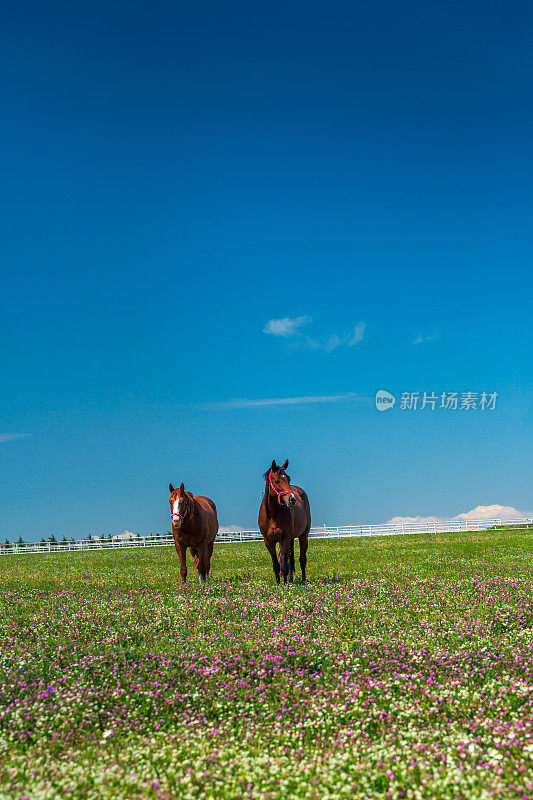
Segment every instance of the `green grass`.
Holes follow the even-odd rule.
[[[387,798],[529,798],[533,791],[533,530],[503,530],[477,533],[310,541],[307,585],[275,586],[269,557],[262,543],[216,546],[209,587],[200,587],[190,562],[188,586],[180,586],[178,557],[171,547],[4,557],[0,558],[0,800],[148,798],[280,799]]]
[[[511,529],[506,531],[465,533],[311,540],[308,575],[310,582],[337,579],[347,580],[354,577],[398,579],[412,575],[418,580],[432,577],[459,578],[467,576],[472,563],[481,563],[501,574],[511,574],[515,568],[530,575],[533,568],[533,529]],[[2,556],[0,585],[6,588],[18,587],[52,589],[83,586],[165,588],[173,586],[179,581],[179,564],[174,547],[160,547],[68,553]],[[214,582],[239,581],[269,581],[273,579],[271,564],[262,542],[216,545],[210,575]],[[188,555],[188,582],[195,583],[198,579]],[[296,543],[296,576],[299,577],[298,548]]]

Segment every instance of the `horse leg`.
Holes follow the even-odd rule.
[[[299,539],[299,548],[300,552],[299,557],[299,561],[302,572],[302,583],[306,583],[306,571],[307,557],[306,555],[308,547],[308,535],[309,531],[306,531]]]
[[[289,559],[289,583],[293,583],[294,576],[295,570],[295,565],[294,544],[294,540],[291,540],[290,546]]]
[[[209,582],[210,565],[214,547],[214,541],[211,542],[207,544],[207,566],[206,581]]]
[[[279,586],[280,580],[280,564],[278,560],[275,543],[267,543],[265,540],[265,544],[270,555],[272,560],[272,564],[276,582]]]
[[[290,539],[286,539],[280,543],[280,569],[284,584],[287,584],[290,573]]]
[[[196,569],[198,569],[199,555],[198,550],[195,548],[191,547],[190,550],[194,560],[194,565]]]
[[[182,583],[185,584],[187,576],[186,552],[187,548],[183,545],[179,545],[178,553],[180,561],[180,571]]]
[[[198,571],[200,580],[200,584],[207,582],[209,567],[209,563],[208,550],[207,545],[203,544],[198,550]]]

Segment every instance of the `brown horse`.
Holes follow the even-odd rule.
[[[187,573],[186,552],[188,547],[192,555],[202,583],[207,582],[209,578],[210,563],[213,551],[214,541],[218,531],[218,523],[216,507],[212,500],[206,497],[193,495],[190,491],[186,493],[183,482],[178,489],[174,489],[173,485],[169,483],[172,524],[172,533],[180,561],[180,571],[182,583],[186,582]]]
[[[283,466],[277,466],[275,460],[265,474],[265,493],[260,507],[258,523],[267,549],[271,556],[276,582],[280,584],[280,572],[285,583],[292,583],[295,571],[294,540],[299,538],[299,560],[302,573],[302,582],[306,581],[306,573],[308,538],[311,522],[310,505],[305,491],[299,487],[290,485],[290,478],[285,472],[289,463],[287,459]],[[279,542],[279,559],[276,551],[276,546]]]

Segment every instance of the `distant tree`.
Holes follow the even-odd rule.
[[[4,544],[4,546],[9,547],[10,547],[11,543],[6,537]]]
[[[68,542],[68,541],[64,534],[61,540],[61,544],[67,544]]]
[[[16,543],[20,549],[21,548],[24,547],[26,543],[22,536],[19,536],[19,538]]]
[[[45,537],[41,537],[41,543],[45,543],[45,544],[47,543],[45,539],[43,538]]]
[[[52,544],[58,543],[57,542],[56,538],[54,534],[52,534],[52,535],[49,539],[49,542]]]

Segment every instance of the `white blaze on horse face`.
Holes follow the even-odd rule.
[[[181,524],[181,518],[179,506],[179,499],[176,499],[173,504],[172,514],[172,518],[174,523]]]

